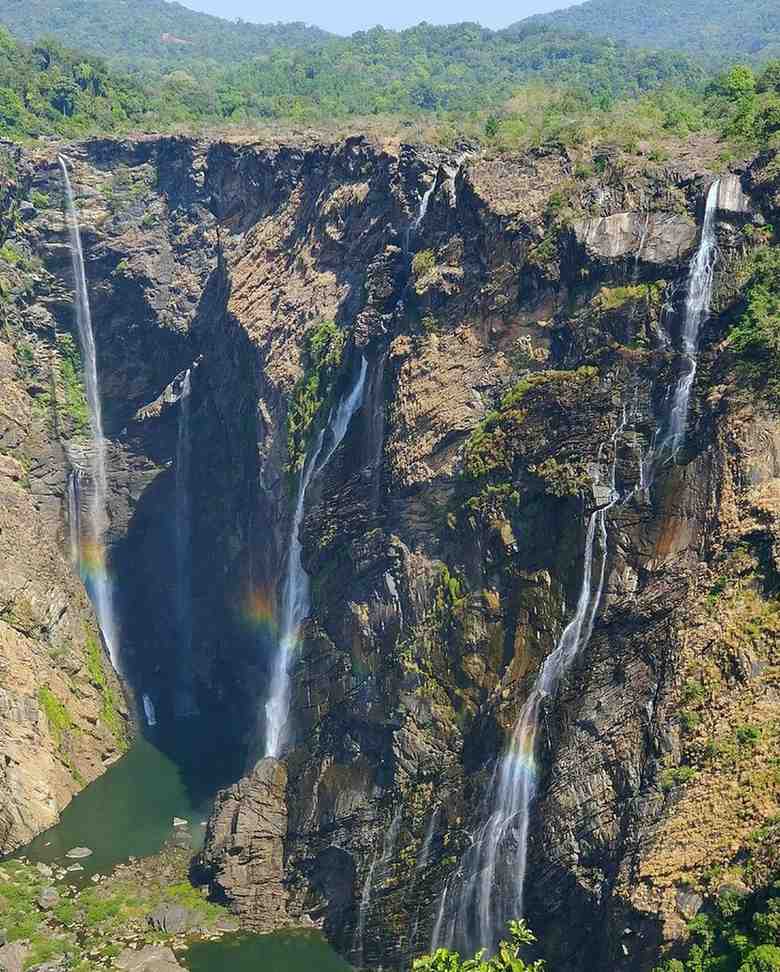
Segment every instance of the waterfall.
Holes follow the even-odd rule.
[[[156,726],[157,722],[155,708],[150,696],[145,692],[142,697],[143,708],[148,727],[152,728]]]
[[[78,569],[80,557],[81,515],[81,474],[78,468],[73,467],[70,471],[67,478],[67,511],[69,535],[69,551],[71,563]]]
[[[426,830],[418,859],[415,866],[415,876],[427,866],[429,859],[431,847],[435,831],[436,822],[441,808],[440,805],[435,808],[430,817]]]
[[[188,368],[181,383],[179,402],[178,429],[175,476],[176,558],[176,612],[178,643],[178,668],[180,680],[176,695],[175,707],[177,716],[187,717],[196,713],[192,667],[192,609],[190,467],[191,445],[190,424],[191,372]]]
[[[583,576],[575,613],[562,633],[553,651],[545,659],[535,684],[517,719],[508,748],[496,765],[481,811],[481,823],[457,868],[444,887],[430,947],[458,947],[470,953],[481,946],[492,950],[505,932],[508,921],[522,916],[530,816],[537,783],[536,752],[541,716],[546,700],[555,694],[561,680],[590,639],[604,588],[608,552],[606,516],[620,499],[616,486],[617,444],[629,420],[625,409],[612,437],[600,446],[593,474],[595,496],[603,501],[588,517],[583,560]],[[609,481],[602,485],[601,474],[606,446],[612,446]],[[595,568],[597,539],[600,550],[599,566]]]
[[[119,646],[114,613],[110,578],[107,572],[103,536],[108,525],[107,508],[108,485],[107,480],[106,445],[103,430],[95,345],[88,294],[82,245],[77,211],[65,159],[58,155],[66,196],[66,214],[75,286],[75,301],[76,318],[83,363],[86,396],[88,405],[92,441],[89,456],[91,482],[87,498],[87,523],[79,514],[78,555],[79,569],[94,605],[97,618],[114,670],[119,670]]]
[[[342,441],[353,416],[362,403],[367,370],[367,360],[362,356],[359,373],[350,391],[331,412],[327,426],[319,434],[301,472],[294,511],[287,563],[282,593],[279,647],[266,706],[266,756],[279,758],[285,744],[290,700],[290,666],[298,641],[299,630],[310,609],[310,589],[309,578],[302,564],[302,544],[299,536],[304,514],[306,493],[311,482],[326,466]]]
[[[370,904],[371,892],[374,878],[374,874],[378,861],[378,852],[374,853],[362,890],[356,929],[353,944],[353,949],[357,955],[358,966],[362,966],[363,962],[364,938],[366,921]]]
[[[436,187],[437,179],[435,175],[432,183],[424,192],[421,197],[417,213],[413,220],[406,229],[404,245],[405,252],[408,254],[412,237],[417,233],[426,215],[431,197]]]
[[[409,898],[414,902],[414,893],[417,887],[419,876],[429,863],[432,844],[435,833],[437,820],[442,806],[438,805],[431,814],[428,822],[418,857],[416,861],[412,883],[409,893]],[[410,934],[407,940],[407,945],[413,948],[416,941],[419,924],[420,906],[418,901],[415,913],[415,917]]]
[[[426,189],[421,198],[418,212],[411,226],[412,235],[417,232],[426,215],[431,197],[435,189],[436,183],[435,177],[430,186]]]
[[[400,832],[402,817],[402,808],[398,808],[392,819],[390,825],[383,841],[381,857],[375,851],[362,890],[357,924],[353,941],[353,950],[358,954],[358,963],[362,967],[364,956],[364,937],[367,918],[370,910],[371,897],[374,884],[376,868],[386,866],[392,859]]]
[[[717,258],[716,220],[720,183],[717,179],[710,188],[707,196],[700,243],[691,263],[689,273],[683,325],[681,334],[683,362],[683,369],[673,392],[666,422],[659,444],[654,451],[658,457],[674,456],[684,442],[691,394],[696,376],[700,329],[709,315],[714,279],[714,270]]]

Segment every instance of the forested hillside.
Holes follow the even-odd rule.
[[[670,0],[588,0],[584,3],[515,24],[516,29],[526,29],[529,23],[546,24],[557,29],[568,29],[611,38],[636,46],[684,51],[713,64],[739,58],[760,61],[780,55],[780,22],[776,0],[731,0],[727,3],[714,3],[709,0],[685,0],[681,3]]]
[[[0,125],[6,133],[34,134],[55,131],[70,135],[89,130],[119,130],[127,127],[161,129],[184,124],[249,124],[262,120],[285,119],[320,124],[334,119],[373,115],[464,114],[494,110],[528,81],[538,80],[578,90],[578,105],[608,105],[617,97],[634,96],[668,84],[692,85],[701,81],[704,73],[683,56],[668,52],[656,55],[618,47],[609,42],[537,29],[515,39],[470,25],[436,28],[423,25],[400,34],[378,29],[310,51],[282,47],[261,58],[249,58],[228,69],[175,70],[158,77],[142,73],[130,76],[99,57],[66,48],[58,38],[43,39],[30,46],[17,42],[5,30],[0,37]]]
[[[178,3],[165,0],[0,0],[0,19],[16,37],[32,43],[45,35],[55,36],[67,45],[98,54],[125,66],[147,70],[170,69],[202,61],[224,64],[255,55],[276,46],[293,47],[314,45],[328,38],[325,31],[299,23],[261,25],[231,21],[194,11]]]

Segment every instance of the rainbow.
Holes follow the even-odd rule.
[[[105,550],[102,544],[92,538],[82,537],[78,545],[79,555],[78,569],[80,575],[85,582],[107,576],[107,570]]]
[[[275,601],[272,592],[264,588],[255,588],[247,591],[241,605],[240,615],[243,622],[251,631],[264,632],[271,636],[275,636],[279,628],[276,620]]]
[[[538,766],[536,758],[536,726],[529,726],[517,737],[513,738],[511,745],[504,758],[514,764],[518,772],[523,772],[529,775],[536,775],[538,771]]]

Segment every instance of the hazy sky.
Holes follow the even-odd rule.
[[[336,33],[346,34],[380,24],[390,28],[403,28],[424,20],[435,24],[475,21],[492,28],[500,28],[532,14],[572,6],[573,0],[484,0],[395,0],[381,4],[351,0],[333,0],[329,3],[317,0],[207,0],[180,0],[185,6],[227,18],[241,17],[246,20],[264,23],[280,21],[302,21],[316,25]]]

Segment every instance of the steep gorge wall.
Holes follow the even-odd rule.
[[[311,490],[302,535],[314,601],[293,673],[293,744],[287,760],[285,864],[280,874],[278,778],[265,764],[225,798],[209,829],[214,889],[227,895],[250,928],[313,919],[344,953],[363,965],[393,967],[428,945],[443,888],[475,828],[480,799],[538,668],[572,612],[580,584],[584,525],[595,502],[588,473],[626,408],[628,423],[617,450],[618,481],[624,496],[637,484],[679,363],[667,342],[679,330],[686,275],[710,175],[685,161],[660,165],[605,150],[598,174],[583,175],[560,149],[495,160],[379,145],[358,137],[342,143],[257,144],[151,139],[75,145],[69,153],[82,212],[113,468],[112,549],[131,684],[153,694],[162,718],[170,718],[177,679],[173,524],[176,435],[181,375],[192,366],[193,667],[199,709],[230,745],[261,753],[262,711],[274,642],[273,610],[284,564],[291,503],[286,422],[307,331],[331,319],[346,333],[342,383],[361,353],[370,361],[366,399],[338,453]],[[777,729],[772,710],[776,659],[775,542],[778,426],[770,413],[740,389],[721,341],[739,301],[739,264],[750,242],[742,227],[777,219],[777,189],[758,163],[726,182],[719,215],[720,267],[716,314],[707,326],[686,452],[609,518],[608,586],[592,641],[546,712],[527,892],[528,916],[556,969],[649,968],[661,943],[683,935],[685,918],[701,899],[705,869],[737,862],[756,826],[777,810],[777,784],[767,763]],[[28,160],[31,184],[52,200],[29,221],[31,247],[59,279],[66,280],[53,157]],[[747,769],[738,759],[714,758],[691,780],[673,774],[717,737],[727,741],[735,719],[762,724],[762,743],[750,756],[766,777],[730,796]],[[421,197],[435,178],[426,219],[409,233]],[[225,827],[246,800],[246,821],[232,841]],[[706,702],[708,729],[679,715]],[[62,484],[50,504],[60,531]],[[693,678],[705,696],[681,702]],[[728,609],[711,612],[713,584]],[[31,329],[37,348],[57,345]]]

